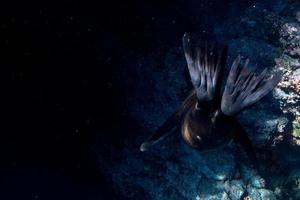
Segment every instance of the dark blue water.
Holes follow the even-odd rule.
[[[62,1],[14,2],[0,6],[0,66],[4,81],[1,98],[4,102],[0,110],[4,119],[0,135],[0,199],[27,199],[76,200],[113,199],[176,200],[249,199],[253,200],[278,199],[300,199],[300,115],[299,111],[300,77],[300,2],[296,0],[197,0],[93,1],[60,0]],[[232,61],[239,55],[250,58],[250,65],[259,69],[267,68],[270,76],[277,70],[285,71],[284,77],[275,89],[252,107],[241,113],[237,118],[247,133],[254,147],[258,160],[259,172],[255,175],[249,159],[239,144],[232,142],[224,148],[209,152],[200,152],[188,146],[183,140],[179,129],[175,129],[170,135],[145,152],[139,150],[141,143],[153,133],[178,107],[192,88],[182,47],[182,36],[186,32],[228,45],[228,55],[225,75],[229,71]]]

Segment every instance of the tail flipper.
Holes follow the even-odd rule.
[[[241,58],[242,57],[238,56],[233,63],[230,71],[222,98],[221,105],[221,109],[224,114],[231,116],[236,115],[247,107],[250,106],[258,101],[267,94],[278,84],[281,79],[282,75],[281,71],[275,73],[271,78],[267,79],[267,69],[263,70],[261,74],[257,76],[256,71],[248,68],[249,59],[247,59],[243,67],[240,66]]]
[[[220,89],[221,79],[221,75],[223,71],[225,65],[226,59],[227,48],[216,44],[214,45],[210,45],[206,42],[200,45],[196,44],[191,44],[191,37],[186,32],[183,37],[183,43],[184,51],[192,83],[196,91],[197,97],[199,102],[203,102],[210,101],[214,99],[216,93],[218,93]]]

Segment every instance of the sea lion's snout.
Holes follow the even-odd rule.
[[[150,145],[146,142],[142,143],[142,145],[140,147],[140,151],[143,152],[147,151],[147,150],[149,146]]]

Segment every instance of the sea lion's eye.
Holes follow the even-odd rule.
[[[198,135],[195,137],[199,140],[201,140],[201,137]]]

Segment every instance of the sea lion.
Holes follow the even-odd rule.
[[[282,72],[276,72],[271,78],[267,78],[267,69],[263,70],[259,75],[256,69],[248,68],[249,58],[242,64],[241,56],[237,57],[232,64],[223,93],[221,95],[221,84],[223,73],[226,63],[227,51],[227,47],[216,43],[213,45],[207,42],[197,43],[192,43],[190,35],[186,33],[183,37],[183,42],[184,52],[187,63],[189,74],[194,88],[178,110],[167,119],[165,123],[160,127],[141,145],[140,150],[145,151],[157,142],[165,137],[170,133],[172,129],[180,125],[183,138],[188,145],[199,150],[204,151],[221,148],[233,140],[237,141],[244,149],[252,163],[253,167],[256,167],[256,157],[251,142],[246,133],[236,118],[237,114],[249,107],[269,93],[278,83],[281,80]]]

